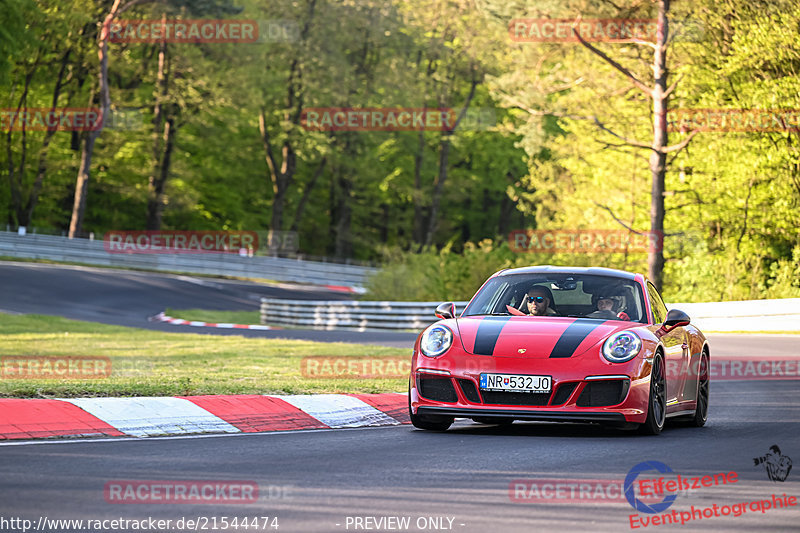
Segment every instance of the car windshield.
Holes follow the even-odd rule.
[[[640,286],[632,280],[609,276],[573,274],[511,274],[498,276],[489,280],[475,296],[465,310],[463,316],[499,315],[525,314],[530,315],[576,317],[603,320],[626,320],[647,323]]]

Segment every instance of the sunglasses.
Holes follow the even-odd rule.
[[[544,297],[540,296],[528,296],[527,298],[528,302],[532,303],[534,302],[539,303],[543,303],[545,299]]]

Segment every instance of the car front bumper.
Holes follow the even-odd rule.
[[[410,401],[412,412],[418,415],[436,415],[469,418],[486,417],[542,421],[619,424],[644,422],[647,414],[650,385],[650,364],[639,356],[628,363],[609,364],[598,354],[564,359],[476,356],[458,351],[442,358],[433,359],[416,354],[413,361],[410,386]],[[552,376],[552,386],[550,393],[496,392],[479,390],[480,374],[484,372],[510,374]]]

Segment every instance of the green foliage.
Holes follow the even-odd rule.
[[[513,46],[509,52],[515,66],[490,81],[493,95],[506,107],[521,111],[517,131],[528,155],[548,154],[530,162],[530,171],[522,180],[521,208],[535,217],[539,228],[620,228],[621,223],[642,231],[649,227],[650,181],[647,150],[632,147],[620,139],[652,140],[651,102],[612,67],[578,44],[530,43]],[[797,130],[780,132],[708,132],[697,135],[686,150],[669,156],[666,183],[665,298],[674,301],[700,301],[792,296],[798,294],[795,250],[800,244],[800,157]],[[670,82],[681,76],[669,108],[800,109],[800,10],[796,2],[784,0],[701,2],[672,3],[671,22],[694,21],[702,29],[695,39],[676,39],[669,47]],[[654,3],[577,0],[546,4],[479,0],[490,21],[528,16],[553,18],[623,16],[651,18]],[[640,44],[595,44],[645,83],[652,84],[652,52]],[[616,138],[596,126],[595,118],[618,134]],[[685,139],[685,133],[670,133],[671,144]]]
[[[418,253],[404,253],[398,250],[387,251],[386,261],[388,265],[369,279],[364,299],[371,300],[410,301],[469,300],[480,285],[493,273],[514,263],[514,255],[506,245],[495,248],[488,239],[476,245],[471,243],[465,244],[463,253],[459,254],[452,252],[449,245],[440,250],[428,249]]]
[[[11,63],[19,60],[20,52],[35,43],[34,33],[28,32],[27,21],[40,15],[36,3],[32,0],[3,0],[3,4],[0,10],[0,82],[0,86],[6,86],[5,79],[9,72]]]
[[[542,265],[596,266],[641,272],[646,266],[644,253],[626,255],[622,253],[603,254],[599,253],[584,254],[513,252],[508,242],[494,242],[487,239],[477,243],[467,242],[460,253],[453,251],[450,244],[439,250],[427,249],[419,253],[405,252],[395,249],[385,251],[386,266],[367,280],[367,292],[362,298],[366,300],[427,301],[469,300],[490,275],[502,269]]]
[[[84,226],[85,232],[143,228],[158,136],[153,123],[157,102],[176,120],[176,142],[164,195],[164,229],[269,229],[276,202],[259,125],[261,111],[278,163],[293,169],[281,230],[298,230],[301,253],[387,261],[390,266],[372,282],[372,293],[393,299],[465,299],[496,269],[524,264],[594,264],[645,272],[645,256],[555,255],[513,254],[502,241],[510,231],[530,227],[542,229],[649,229],[651,188],[648,150],[626,145],[620,138],[652,141],[651,101],[618,71],[577,43],[513,43],[507,29],[512,18],[653,18],[657,2],[589,0],[390,0],[266,2],[259,0],[174,0],[139,4],[124,14],[126,19],[229,18],[289,23],[288,38],[251,43],[169,43],[166,94],[158,86],[158,43],[111,43],[109,67],[113,108],[135,111],[136,128],[107,128],[97,141]],[[789,129],[782,132],[702,132],[684,150],[669,155],[666,177],[665,292],[667,299],[691,301],[797,295],[800,239],[800,135]],[[701,29],[693,38],[673,40],[668,49],[669,83],[680,77],[669,108],[800,109],[800,8],[795,0],[699,0],[671,3],[672,28],[690,20]],[[97,28],[109,6],[108,0],[4,0],[0,18],[0,108],[48,108],[59,88],[58,107],[97,106]],[[11,227],[20,223],[43,164],[41,189],[29,226],[63,231],[68,227],[80,154],[79,133],[32,131],[1,132],[0,158],[0,215]],[[298,107],[462,107],[474,81],[478,82],[469,108],[490,118],[490,125],[454,131],[320,132],[306,130],[291,113]],[[651,47],[634,43],[595,44],[645,83],[652,83]],[[443,146],[450,147],[432,247],[417,255],[434,201]],[[686,138],[686,133],[670,132],[671,144]],[[597,128],[595,117],[619,137]]]
[[[465,301],[470,299],[488,277],[501,269],[548,264],[562,266],[597,266],[632,271],[646,274],[645,254],[635,254],[627,257],[622,254],[569,254],[513,253],[506,242],[496,245],[487,240],[477,244],[467,243],[462,253],[454,253],[448,245],[440,250],[426,250],[420,253],[412,253],[395,250],[386,253],[386,266],[368,280],[365,300],[412,301]],[[693,238],[696,250],[668,263],[665,273],[664,299],[668,302],[697,302],[757,299],[800,298],[800,247],[794,249],[791,259],[769,260],[763,257],[730,251],[721,251],[715,254],[704,253],[698,248],[704,248],[706,244]]]

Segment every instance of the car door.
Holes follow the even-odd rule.
[[[655,332],[660,336],[665,352],[665,360],[667,380],[667,411],[671,411],[670,407],[684,400],[683,392],[689,361],[689,354],[686,330],[682,327],[677,327],[667,333]],[[667,314],[667,309],[656,288],[648,280],[647,291],[655,324],[663,324]]]

